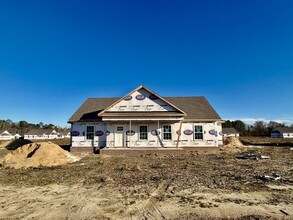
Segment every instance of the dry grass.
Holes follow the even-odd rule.
[[[262,137],[240,137],[240,140],[245,143],[250,144],[262,145],[267,144],[278,146],[279,145],[286,146],[292,146],[293,144],[293,138],[280,138]]]
[[[157,186],[163,181],[170,180],[175,185],[183,189],[199,185],[214,189],[224,189],[236,191],[247,191],[263,189],[266,186],[264,182],[255,177],[259,175],[276,173],[285,178],[281,182],[287,179],[293,179],[291,167],[293,167],[292,152],[289,148],[266,148],[248,149],[248,151],[253,153],[271,156],[271,160],[244,160],[236,159],[236,155],[230,154],[206,155],[199,155],[189,154],[177,156],[163,155],[119,156],[114,156],[92,155],[81,160],[80,162],[63,166],[51,168],[39,168],[23,170],[6,169],[2,168],[0,174],[0,185],[30,186],[37,186],[51,184],[61,184],[70,185],[78,182],[84,185],[99,184],[104,179],[110,179],[114,182],[116,186],[122,185],[135,186],[141,184],[147,184]],[[2,156],[9,151],[2,150],[0,152]]]

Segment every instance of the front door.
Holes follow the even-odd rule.
[[[123,147],[123,126],[118,126],[116,127],[115,138],[115,145],[113,146],[118,147]]]

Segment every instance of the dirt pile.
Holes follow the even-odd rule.
[[[0,143],[0,148],[3,148],[7,146],[11,141],[9,140],[1,140]]]
[[[224,144],[220,149],[220,150],[228,152],[238,152],[242,151],[244,146],[243,145],[239,139],[235,137],[228,137],[224,139]]]
[[[6,155],[0,163],[5,167],[9,167],[18,169],[19,168],[37,167],[44,166],[48,167],[62,165],[75,162],[81,159],[75,156],[68,152],[64,150],[59,146],[50,142],[39,142],[37,143],[33,143],[27,144]]]

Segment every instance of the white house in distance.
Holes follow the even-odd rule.
[[[231,127],[232,128],[222,128],[222,134],[223,138],[230,137],[235,137],[239,138],[239,132],[237,132],[235,128]]]
[[[152,147],[156,148],[195,147],[217,147],[222,144],[222,120],[216,112],[204,97],[162,97],[144,86],[141,86],[133,91],[121,98],[88,98],[71,117],[68,122],[71,123],[71,147],[78,147],[123,148]]]
[[[70,138],[70,131],[60,131],[62,132],[57,132],[59,133],[59,137],[64,138]]]
[[[33,129],[24,135],[24,139],[30,139],[28,140],[39,139],[60,139],[65,138],[65,134],[64,134],[60,132],[60,133],[53,129]],[[68,132],[66,134],[68,137]]]
[[[271,133],[271,137],[274,138],[293,138],[293,128],[287,127],[278,127],[274,129]]]
[[[0,140],[11,140],[18,139],[22,136],[21,135],[17,133],[13,133],[6,130],[2,130],[1,132],[0,130]]]

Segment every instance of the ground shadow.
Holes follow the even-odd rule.
[[[67,151],[70,152],[71,145],[69,144],[65,145],[59,145],[62,149]]]
[[[7,145],[6,148],[8,150],[14,150],[20,147],[21,147],[26,144],[32,143],[32,141],[25,139],[18,139],[14,140]]]

